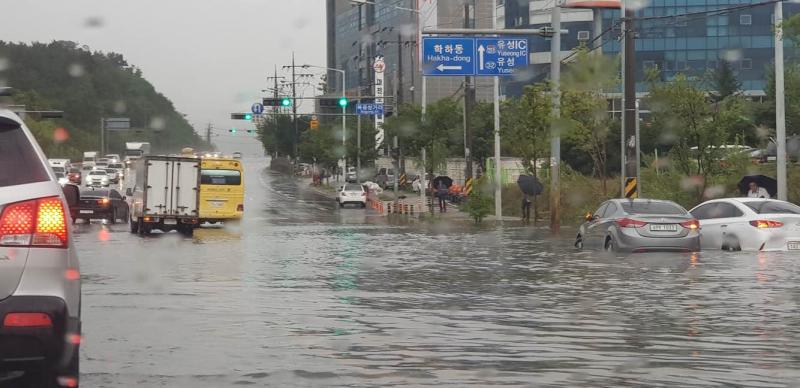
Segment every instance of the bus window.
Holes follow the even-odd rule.
[[[241,185],[241,172],[236,170],[228,170],[215,169],[211,170],[201,170],[201,184],[212,185]]]

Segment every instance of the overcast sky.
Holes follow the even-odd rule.
[[[0,40],[18,42],[71,40],[95,50],[120,52],[132,64],[142,69],[144,76],[160,92],[167,96],[198,130],[204,130],[209,121],[219,129],[215,141],[224,149],[232,150],[242,148],[256,153],[259,149],[253,141],[242,137],[232,138],[226,135],[229,127],[245,128],[244,122],[228,120],[231,112],[248,111],[252,103],[260,100],[261,90],[268,86],[266,77],[271,76],[275,65],[280,75],[286,75],[280,67],[291,62],[291,50],[295,50],[297,64],[325,65],[325,0],[81,0],[11,0],[14,16],[6,15],[0,25]],[[308,87],[305,92],[310,95],[312,88]]]

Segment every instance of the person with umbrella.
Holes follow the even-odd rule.
[[[749,183],[749,189],[747,193],[747,198],[757,198],[770,199],[770,196],[768,192],[765,188],[759,186],[754,180]]]
[[[440,212],[446,212],[447,210],[446,198],[449,192],[447,185],[441,180],[439,180],[437,188],[437,195],[439,202],[439,206]]]
[[[543,186],[536,177],[529,175],[520,175],[517,180],[518,185],[523,194],[522,203],[522,218],[523,222],[530,222],[530,212],[532,201],[530,200],[530,196],[534,196],[541,194],[543,190]]]
[[[531,201],[527,193],[523,193],[522,202],[522,221],[526,223],[530,223]]]

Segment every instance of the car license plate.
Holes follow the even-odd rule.
[[[800,250],[800,241],[789,241],[787,245],[788,250]]]
[[[164,219],[164,224],[167,225],[176,225],[177,223],[177,219]]]
[[[651,224],[650,227],[650,231],[661,232],[676,232],[677,230],[677,225],[675,224]]]
[[[79,213],[82,214],[93,214],[93,210],[80,210]]]

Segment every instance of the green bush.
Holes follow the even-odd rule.
[[[474,189],[467,199],[465,204],[462,207],[462,211],[467,212],[474,219],[475,223],[479,223],[488,215],[492,212],[494,200],[492,195],[488,194],[489,189],[485,176],[476,180],[474,184]]]

